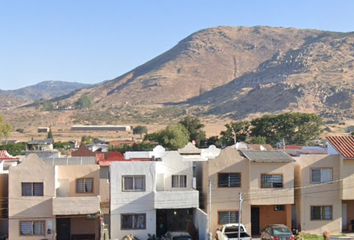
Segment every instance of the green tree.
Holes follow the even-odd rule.
[[[142,134],[147,134],[148,130],[147,132],[147,128],[146,126],[138,125],[137,126],[133,128],[133,134],[135,135],[139,134],[141,138]]]
[[[247,138],[249,134],[249,130],[250,124],[248,121],[240,121],[238,122],[229,122],[231,123],[225,125],[226,129],[225,131],[221,131],[221,144],[224,146],[229,146],[235,144],[235,140],[237,142],[246,141]]]
[[[254,119],[251,122],[251,137],[265,137],[268,143],[274,145],[278,142],[283,140],[288,144],[297,144],[302,145],[306,144],[310,140],[319,137],[322,131],[321,127],[323,123],[322,119],[318,116],[314,114],[306,113],[286,113],[278,115],[264,115],[263,117]]]
[[[158,142],[164,147],[173,150],[184,147],[189,141],[189,133],[187,129],[181,124],[175,124],[177,125],[172,125],[168,126],[163,130],[161,130],[158,134]]]
[[[27,144],[28,143],[22,142],[18,143],[11,144],[3,145],[0,146],[0,150],[7,150],[8,153],[14,156],[18,155],[22,155],[26,148]]]
[[[6,122],[2,115],[0,113],[0,140],[3,136],[4,137],[6,141],[10,135],[12,131],[12,125],[8,123],[6,123]]]
[[[199,118],[190,116],[188,116],[179,121],[180,125],[181,124],[188,130],[189,134],[189,139],[191,140],[195,140],[197,146],[201,146],[201,143],[206,140],[206,134],[204,130],[203,129],[205,126],[201,121]]]
[[[266,137],[260,136],[256,136],[258,137],[251,138],[250,141],[251,144],[265,144],[267,143],[266,139],[267,141]]]
[[[52,130],[50,127],[48,134],[47,133],[47,138],[49,138],[53,139],[53,135]]]
[[[90,96],[86,95],[82,95],[75,103],[75,104],[77,107],[82,109],[91,108],[93,104],[92,98]]]

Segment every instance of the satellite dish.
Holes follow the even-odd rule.
[[[260,150],[265,151],[263,150],[268,150],[266,148],[261,145],[260,148]]]

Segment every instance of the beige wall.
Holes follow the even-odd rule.
[[[19,235],[19,228],[20,220],[54,220],[54,216],[52,214],[52,198],[54,195],[55,190],[54,177],[54,167],[46,164],[34,154],[30,154],[27,158],[22,161],[23,162],[15,167],[10,167],[9,172],[9,235],[10,239],[38,239],[38,237],[24,237]],[[28,197],[22,197],[22,182],[44,182],[44,196]],[[43,236],[43,238],[52,238],[51,234]]]
[[[342,188],[342,199],[345,200],[354,200],[354,190],[353,192],[354,184],[354,160],[352,159],[344,159],[343,162],[343,167],[342,176],[343,180],[341,190]]]
[[[339,155],[301,155],[296,162],[297,170],[301,175],[301,185],[296,187],[300,187],[296,196],[296,202],[301,204],[297,206],[299,213],[298,218],[298,222],[301,226],[301,231],[313,233],[321,234],[326,230],[330,231],[333,234],[341,232],[341,210],[342,202],[340,198],[340,183],[336,182],[327,184],[317,184],[311,183],[311,168],[332,168],[332,177],[334,181],[340,179],[340,162]],[[332,220],[311,220],[311,206],[332,206]]]
[[[250,162],[250,187],[249,191],[250,193],[248,202],[253,205],[267,205],[274,204],[278,205],[289,204],[294,204],[294,166],[293,162],[287,163],[277,163],[255,162]],[[283,176],[283,188],[261,188],[261,174],[279,174]]]
[[[63,166],[57,166],[58,177],[57,175],[58,181],[62,184],[58,187],[63,189],[64,185],[68,184],[69,196],[71,197],[78,196],[98,196],[100,193],[100,189],[99,187],[100,183],[99,179],[100,179],[99,165],[67,165]],[[76,193],[76,180],[81,178],[92,178],[94,183],[93,189],[93,193]],[[64,187],[67,188],[67,186]]]
[[[211,180],[211,193],[212,197],[211,204],[211,231],[214,235],[218,224],[218,211],[239,211],[239,193],[243,192],[242,215],[242,222],[246,227],[249,233],[251,233],[251,207],[255,206],[260,208],[260,226],[261,228],[270,223],[283,223],[291,227],[291,205],[294,204],[294,166],[293,162],[289,163],[267,163],[251,162],[247,159],[241,156],[239,152],[231,147],[222,150],[219,156],[204,163],[203,168],[203,195],[205,203],[205,211],[209,214],[209,191],[208,181]],[[218,173],[237,173],[241,173],[241,188],[218,188]],[[282,174],[284,187],[281,189],[269,189],[261,188],[261,174]],[[286,205],[286,210],[281,212],[274,213],[274,205]],[[291,189],[285,191],[284,189]]]
[[[84,217],[73,217],[75,218],[71,218],[70,223],[71,221],[71,234],[95,234],[96,237],[96,239],[99,234],[99,228],[96,226],[99,226],[100,222],[99,223],[100,219],[99,217],[94,220],[88,220]]]
[[[239,192],[244,192],[248,191],[249,185],[249,160],[241,157],[238,151],[231,147],[227,147],[221,151],[220,155],[214,159],[211,159],[203,165],[207,168],[203,172],[204,179],[203,194],[206,204],[205,209],[209,216],[209,191],[208,183],[210,178],[211,182],[211,193],[212,197],[211,204],[212,207],[211,212],[211,227],[210,231],[214,236],[218,225],[218,211],[238,211],[239,207]],[[234,173],[241,172],[241,188],[218,188],[218,173]],[[246,228],[250,229],[250,207],[247,202],[242,205],[243,210],[242,213],[242,221],[246,226]]]

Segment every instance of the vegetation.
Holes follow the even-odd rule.
[[[82,95],[75,103],[75,104],[78,108],[83,109],[91,108],[93,106],[93,102],[91,97],[87,95]]]
[[[171,150],[176,150],[176,149],[184,147],[189,141],[189,133],[187,129],[181,124],[177,124],[173,125],[169,125],[164,129],[158,132],[150,134],[147,134],[144,139],[146,140],[155,141],[157,142],[164,147]]]
[[[3,137],[7,140],[11,133],[12,129],[12,125],[8,123],[6,123],[6,122],[2,115],[0,113],[0,140]]]
[[[49,138],[53,139],[53,134],[51,129],[50,127],[48,134],[47,133],[47,138]]]
[[[127,151],[152,151],[156,144],[149,142],[141,142],[143,143],[134,144],[133,146],[127,145],[113,147],[108,150],[110,151],[117,151],[123,153],[124,153]]]
[[[240,121],[242,122],[232,122],[229,124],[225,124],[226,130],[220,133],[221,137],[221,142],[223,146],[229,146],[235,144],[236,142],[245,141],[249,134],[249,129],[250,125],[249,122],[245,121]]]
[[[322,119],[318,116],[314,114],[302,113],[286,113],[278,115],[264,115],[263,117],[254,119],[251,122],[251,137],[257,137],[261,136],[266,138],[267,142],[268,143],[273,145],[280,141],[284,140],[288,144],[296,144],[303,145],[307,144],[310,140],[318,137],[321,133],[321,128],[320,128],[323,124]]]
[[[23,142],[19,142],[21,143],[8,144],[4,145],[0,145],[0,150],[7,150],[7,152],[11,155],[15,156],[18,155],[22,155],[23,153],[26,149],[27,143]]]
[[[145,126],[139,125],[133,128],[133,134],[135,135],[139,134],[141,138],[142,134],[147,134],[148,130],[147,132],[147,127]]]
[[[205,141],[206,139],[206,134],[204,130],[203,129],[205,126],[198,117],[187,116],[178,122],[186,128],[189,134],[189,138],[191,141],[194,140],[196,141],[196,145],[201,147],[201,143]]]

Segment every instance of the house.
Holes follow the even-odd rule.
[[[334,234],[353,230],[352,225],[354,218],[354,193],[353,189],[354,173],[354,136],[331,136],[327,137],[328,143],[328,154],[324,155],[313,154],[311,155],[302,155],[296,159],[295,171],[296,187],[296,213],[297,223],[303,231],[320,234],[326,230]]]
[[[228,147],[220,151],[220,155],[203,163],[203,194],[205,201],[204,208],[209,217],[208,229],[210,234],[215,234],[216,228],[222,224],[238,222],[238,215],[241,201],[241,214],[242,222],[252,235],[258,235],[261,229],[268,224],[276,222],[284,224],[291,228],[292,226],[292,206],[294,203],[294,168],[293,164],[295,160],[282,151],[276,150],[254,150],[246,149],[238,150],[233,147]]]
[[[54,149],[53,150],[53,146],[54,140],[51,138],[47,138],[43,140],[32,140],[28,142],[27,143],[27,149],[25,152],[25,156],[27,156],[33,153],[36,154],[39,158],[54,157],[60,157],[60,153],[58,150]]]
[[[111,162],[110,174],[111,190],[111,200],[110,204],[111,216],[111,227],[110,225],[111,238],[121,238],[128,234],[132,234],[140,239],[145,239],[148,234],[156,234],[157,238],[163,235],[168,231],[179,230],[185,230],[189,224],[193,224],[202,222],[204,217],[201,211],[198,211],[198,191],[193,189],[192,185],[193,175],[193,161],[183,161],[183,157],[176,151],[172,151],[166,152],[161,146],[157,146],[153,151],[139,153],[127,152],[125,158],[127,160]],[[136,156],[143,156],[143,158],[136,158]]]
[[[95,240],[100,238],[101,228],[99,184],[99,166],[95,164],[95,159],[88,159],[87,163],[84,159],[71,159],[74,161],[59,159],[40,159],[36,154],[31,154],[18,165],[9,169],[9,238],[14,240],[19,239],[55,239],[59,240],[70,239],[86,239]],[[80,161],[81,165],[77,165]]]

